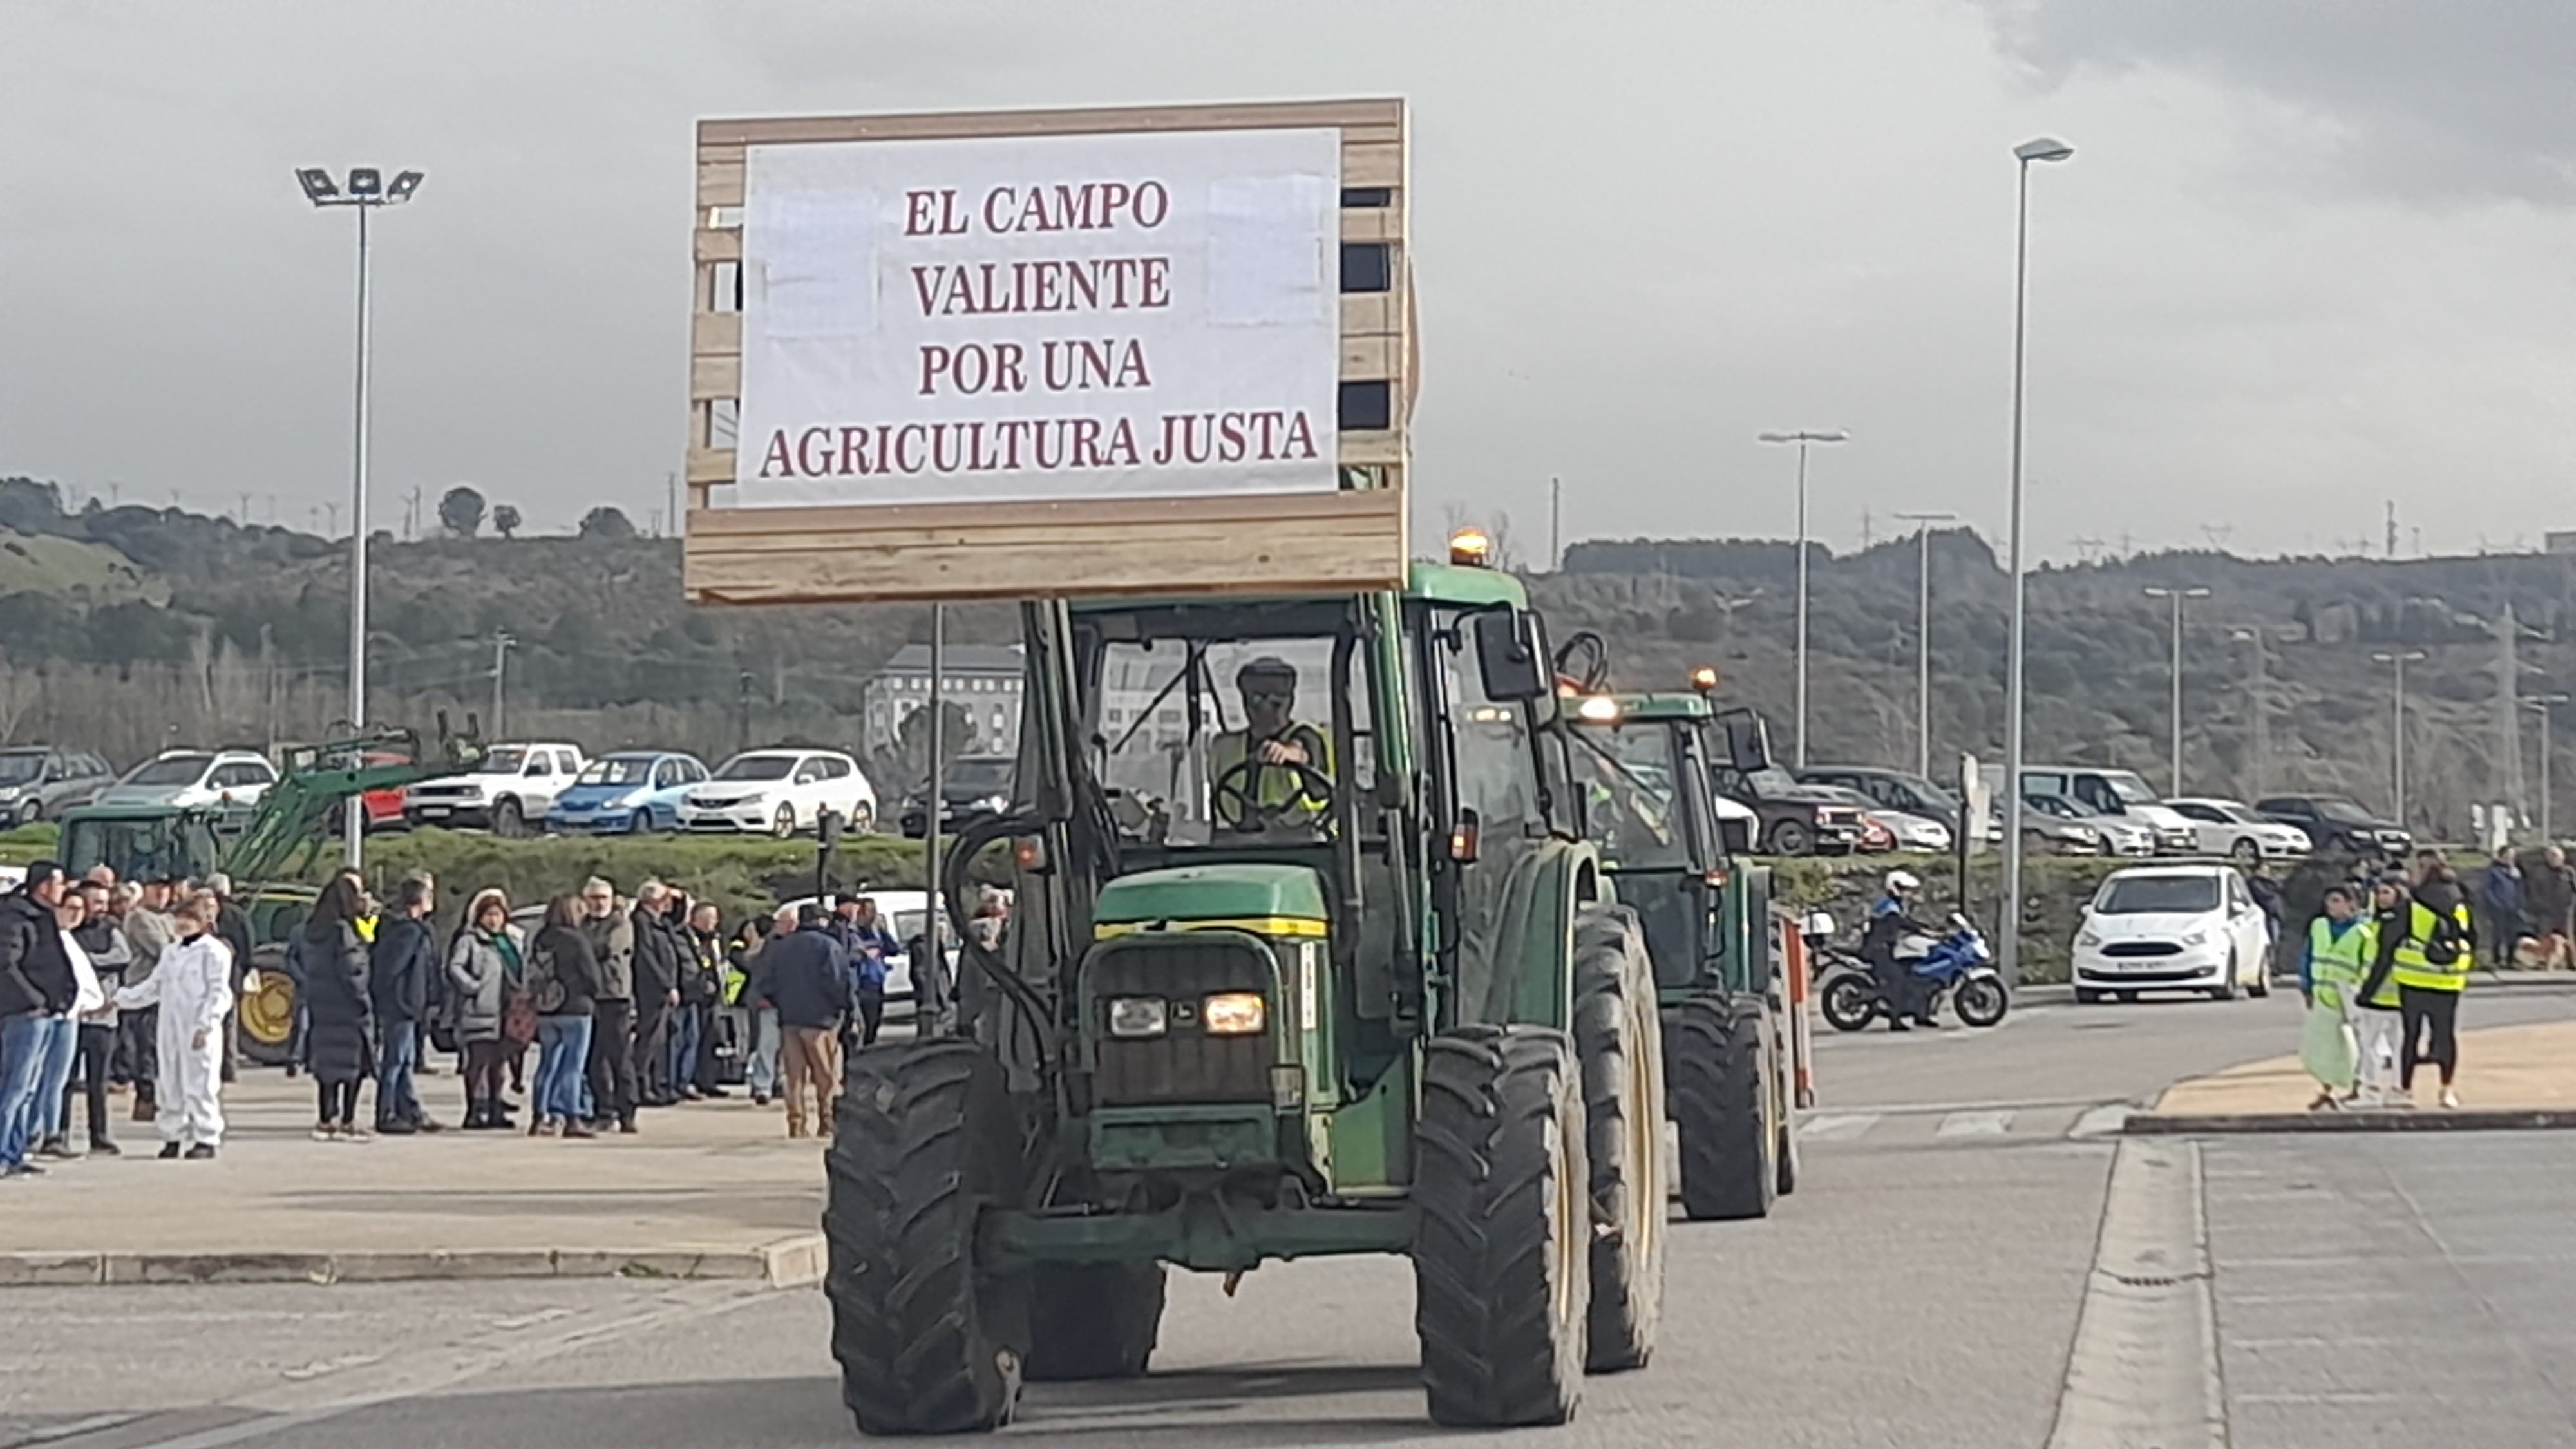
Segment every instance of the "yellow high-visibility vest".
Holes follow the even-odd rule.
[[[2358,918],[2337,939],[2329,919],[2321,916],[2311,922],[2308,947],[2311,985],[2316,1002],[2340,1012],[2366,978],[2368,968],[2376,956],[2377,932],[2374,923],[2366,917]]]
[[[2430,962],[2424,950],[2441,922],[2439,913],[2417,901],[2411,904],[2408,935],[2393,952],[2390,979],[2400,986],[2457,993],[2465,989],[2473,957],[2467,941],[2469,922],[2466,904],[2456,907],[2453,915],[2461,937],[2454,960],[2444,965]]]
[[[1300,814],[1310,817],[1320,815],[1326,804],[1306,795],[1301,773],[1289,766],[1254,766],[1240,784],[1245,796],[1275,819],[1292,820]],[[1232,730],[1219,733],[1209,744],[1209,783],[1224,780],[1251,755],[1252,742],[1249,731]],[[1302,723],[1292,724],[1288,737],[1313,745],[1307,768],[1329,779],[1334,777],[1332,741],[1326,731]],[[1211,805],[1220,823],[1230,826],[1242,825],[1229,805],[1231,794]]]

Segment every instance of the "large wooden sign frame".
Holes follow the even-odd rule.
[[[1409,553],[1406,529],[1407,426],[1418,379],[1406,232],[1408,194],[1404,103],[1400,99],[1149,108],[715,120],[698,123],[684,585],[699,603],[811,603],[1097,595],[1344,592],[1400,585]],[[816,507],[723,507],[720,490],[736,478],[736,424],[743,371],[741,270],[747,148],[827,142],[1336,127],[1341,136],[1340,491],[1207,497]]]

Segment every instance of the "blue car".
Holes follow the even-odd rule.
[[[592,760],[571,785],[559,794],[544,817],[547,829],[564,833],[636,833],[676,830],[679,802],[688,789],[707,780],[708,770],[695,756],[673,752],[637,751],[613,753]]]

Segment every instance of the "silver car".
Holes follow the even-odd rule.
[[[63,810],[89,803],[116,778],[112,769],[96,754],[39,745],[0,749],[0,825],[19,826],[59,815]]]

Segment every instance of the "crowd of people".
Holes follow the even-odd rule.
[[[2419,851],[2410,869],[2393,861],[2330,886],[2297,954],[2300,991],[2308,1009],[2301,1035],[2301,1060],[2319,1086],[2310,1110],[2327,1111],[2350,1107],[2413,1108],[2420,1067],[2434,1068],[2442,1108],[2458,1109],[2458,1014],[2473,968],[2482,959],[2490,966],[2566,964],[2576,926],[2576,874],[2561,848],[2552,844],[2527,863],[2500,849],[2481,873],[2475,900],[2438,851]]]
[[[418,1089],[425,1054],[453,1051],[464,1091],[459,1129],[517,1131],[562,1139],[638,1133],[640,1111],[729,1096],[736,1076],[757,1105],[783,1105],[788,1137],[829,1137],[844,1052],[875,1041],[884,1021],[889,961],[910,958],[922,1022],[938,1030],[954,1003],[944,954],[901,939],[864,894],[783,907],[726,933],[719,908],[661,881],[643,881],[629,898],[604,878],[548,902],[533,932],[518,925],[502,890],[481,889],[441,940],[435,880],[408,876],[380,903],[353,870],[334,876],[284,946],[296,1007],[286,1071],[314,1082],[316,1142],[350,1142],[447,1130]],[[250,923],[223,879],[119,883],[104,868],[77,882],[41,862],[0,903],[0,1179],[43,1176],[42,1158],[74,1158],[73,1106],[84,1105],[88,1155],[117,1156],[109,1097],[131,1091],[135,1119],[155,1122],[166,1158],[211,1159],[223,1143],[222,1085],[236,1074],[236,1003],[256,990]],[[975,927],[990,943],[1008,914],[1007,897],[991,892],[977,905]]]

